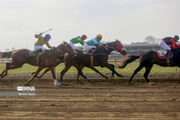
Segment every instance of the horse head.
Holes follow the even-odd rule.
[[[63,51],[64,53],[68,53],[72,55],[76,54],[75,53],[73,49],[67,42],[63,41],[57,48],[59,51]]]
[[[108,43],[106,43],[106,47],[112,48],[111,49],[112,52],[113,50],[121,53],[123,56],[127,54],[127,53],[121,42],[118,40],[116,40],[116,41]]]
[[[119,40],[116,40],[116,47],[115,47],[117,52],[120,52],[123,56],[127,54],[126,50],[122,44]]]

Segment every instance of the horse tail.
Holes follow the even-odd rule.
[[[140,57],[140,55],[128,55],[123,61],[122,65],[118,66],[118,68],[124,68],[128,65],[127,64],[131,63]]]
[[[8,52],[0,52],[0,58],[8,58],[12,57],[12,51]]]

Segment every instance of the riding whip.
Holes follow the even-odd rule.
[[[42,34],[52,30],[52,28],[49,29],[41,33]]]

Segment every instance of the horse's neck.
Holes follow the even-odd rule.
[[[107,54],[109,55],[113,50],[114,52],[114,49],[110,47],[105,48],[107,49]]]
[[[75,51],[74,53],[73,49],[64,50],[64,46],[65,47],[63,43],[62,45],[58,46],[58,50],[61,51],[65,52],[63,53],[68,53],[72,55],[75,55]]]
[[[113,51],[109,49],[108,48],[103,46],[104,47],[101,47],[97,49],[96,49],[95,53],[103,53],[108,55]]]
[[[115,48],[112,46],[112,43],[108,43],[103,45],[105,46],[103,47],[106,47],[107,51],[108,56],[112,51],[114,51]]]

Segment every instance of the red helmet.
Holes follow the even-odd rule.
[[[84,40],[88,37],[86,35],[82,35],[82,39]]]

